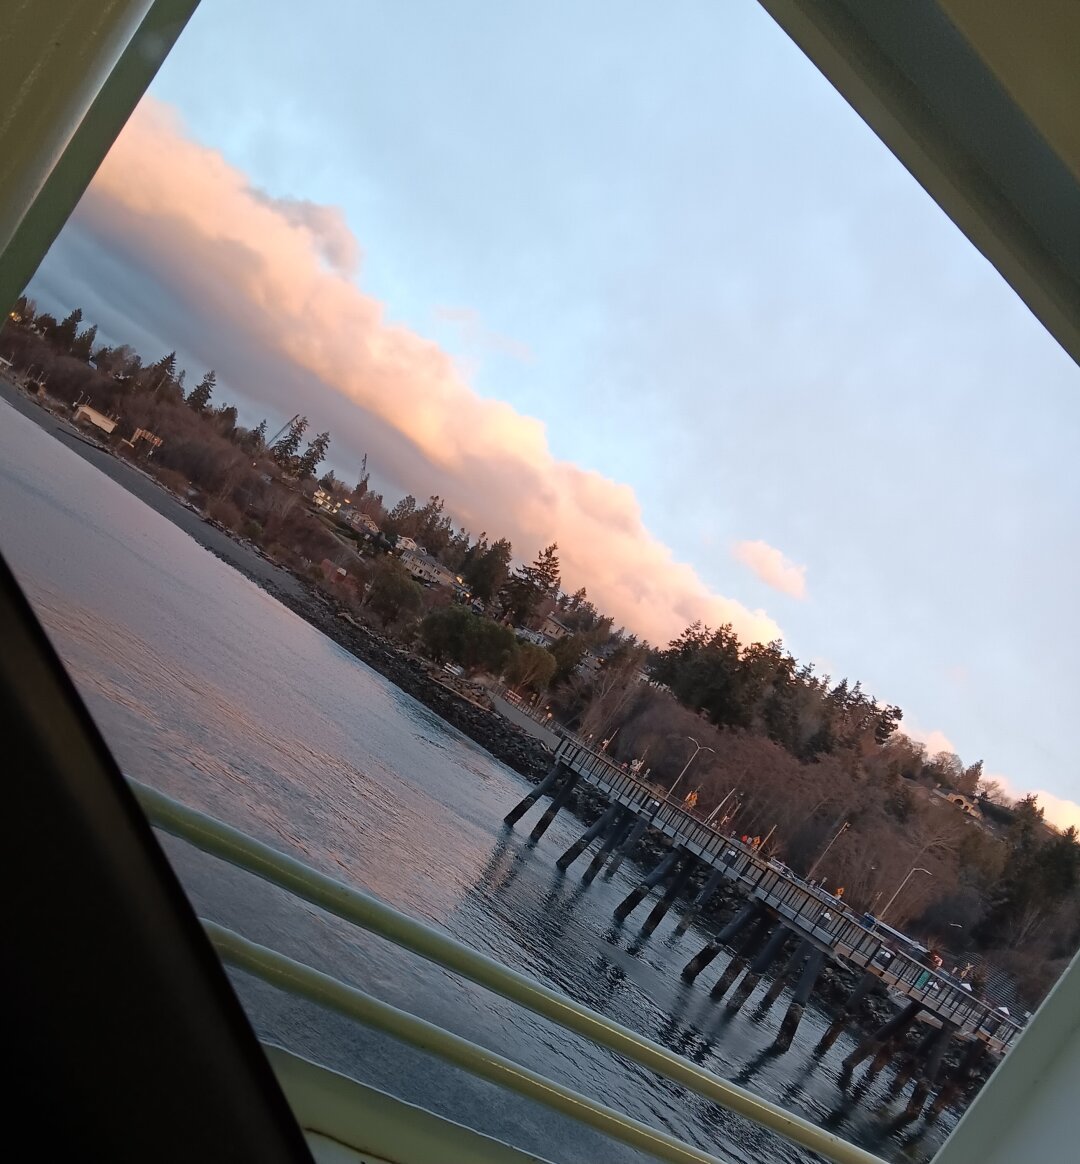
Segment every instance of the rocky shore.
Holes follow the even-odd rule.
[[[267,583],[266,578],[256,578],[257,583],[272,591],[285,605],[530,781],[538,782],[550,768],[551,752],[541,741],[465,695],[453,691],[425,662],[405,653],[380,634],[355,622],[333,599],[305,583],[300,594]],[[821,972],[812,999],[828,1018],[838,1014],[861,976],[856,969],[829,962]],[[847,1021],[855,1033],[869,1034],[898,1012],[899,1005],[880,984],[867,992]],[[710,928],[722,926],[745,904],[745,898],[735,887],[722,884],[700,917]],[[589,787],[577,788],[567,806],[586,826],[598,818],[607,806],[605,800]],[[645,835],[633,860],[644,869],[652,866],[664,855],[668,842],[659,833]],[[704,883],[707,873],[700,868],[687,884],[686,897],[693,897]],[[924,1032],[915,1028],[907,1034],[906,1049],[912,1051]],[[954,1045],[945,1059],[947,1069],[959,1060],[960,1049]],[[989,1069],[976,1079],[980,1086]]]
[[[435,674],[429,664],[404,652],[384,636],[356,622],[345,609],[305,579],[272,562],[225,530],[209,523],[149,476],[95,443],[85,441],[68,423],[56,418],[0,378],[0,396],[186,532],[206,548],[351,653],[528,780],[538,782],[550,768],[552,754],[544,743],[477,701],[451,689],[454,680]],[[820,974],[812,999],[828,1017],[838,1012],[858,980],[859,972],[830,962]],[[880,985],[866,995],[849,1021],[854,1030],[869,1033],[895,1014],[899,1007]],[[710,927],[722,925],[740,909],[746,900],[734,887],[722,884],[700,917]],[[607,804],[590,788],[579,788],[566,806],[587,825],[597,819]],[[663,836],[649,833],[643,839],[633,861],[643,868],[654,866],[669,846]],[[707,872],[700,868],[685,888],[686,897],[697,895]],[[946,1067],[954,1065],[959,1054],[954,1044],[946,1058]],[[994,1063],[988,1062],[969,1095],[982,1083]],[[917,1042],[922,1033],[914,1030],[907,1035],[909,1048]]]

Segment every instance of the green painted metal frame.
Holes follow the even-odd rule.
[[[153,825],[209,854],[245,870],[334,915],[475,982],[584,1037],[681,1084],[737,1114],[838,1164],[881,1164],[879,1158],[825,1130],[693,1064],[652,1041],[442,933],[391,908],[374,897],[342,883],[212,817],[188,807],[140,782],[130,783]]]
[[[449,1161],[467,1161],[471,1164],[551,1164],[551,1160],[518,1149],[317,1064],[270,1043],[261,1044],[288,1103],[318,1162],[322,1143],[330,1146],[329,1158],[340,1162],[341,1154],[333,1151],[334,1146],[347,1145],[350,1161],[359,1156],[404,1164],[445,1164]]]
[[[247,972],[295,996],[308,999],[481,1077],[540,1103],[602,1133],[671,1164],[721,1164],[718,1158],[570,1089],[504,1057],[393,1006],[316,969],[249,940],[204,918],[202,922],[217,952],[226,964]]]
[[[0,28],[0,58],[5,62],[0,90],[0,311],[6,312],[32,276],[85,191],[104,158],[197,7],[197,0],[58,0],[25,0]]]
[[[1080,362],[1080,187],[1069,167],[1031,122],[938,0],[758,0],[762,6],[1004,278],[1074,361]],[[1018,0],[981,0],[987,6],[1010,7],[1028,13]],[[1076,1],[1059,0],[1063,8]]]

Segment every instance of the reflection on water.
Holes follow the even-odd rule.
[[[579,877],[584,861],[565,875],[553,863],[581,828],[562,815],[537,845],[502,826],[502,815],[526,790],[521,779],[195,544],[187,536],[6,406],[0,408],[0,542],[125,770],[194,806],[205,809],[564,991],[679,1053],[893,1159],[928,1160],[953,1120],[901,1129],[894,1125],[904,1100],[889,1097],[888,1074],[840,1086],[840,1061],[850,1048],[846,1035],[820,1056],[813,1049],[827,1024],[810,1008],[790,1053],[769,1052],[784,1005],[764,1014],[751,1002],[737,1015],[710,1001],[705,986],[683,983],[678,970],[706,938],[696,925],[677,935],[674,912],[648,941],[639,936],[640,917],[616,926],[611,911],[636,881],[632,865],[585,888]],[[807,1161],[809,1157],[708,1103],[479,989],[170,841],[165,844],[200,911],[573,1086],[733,1161]],[[539,1108],[240,976],[236,983],[260,1033],[423,1105],[560,1160],[617,1162],[641,1159]]]

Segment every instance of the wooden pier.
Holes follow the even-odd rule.
[[[742,974],[743,980],[728,1006],[741,1006],[774,961],[789,937],[800,940],[795,953],[764,997],[771,1004],[788,976],[796,979],[793,998],[781,1029],[780,1049],[789,1045],[820,969],[828,959],[863,971],[857,991],[864,993],[875,977],[909,1001],[906,1013],[965,1041],[977,1040],[990,1052],[1003,1055],[1021,1031],[1018,1023],[975,996],[949,976],[917,961],[822,889],[811,886],[691,813],[684,805],[635,776],[579,740],[568,737],[559,742],[549,774],[505,818],[513,826],[543,795],[552,799],[530,835],[538,840],[580,782],[605,796],[609,809],[558,860],[564,871],[597,841],[600,849],[590,866],[591,880],[605,860],[617,862],[627,857],[648,828],[669,839],[671,850],[614,911],[617,919],[624,920],[657,888],[662,892],[643,927],[647,934],[656,928],[698,865],[709,869],[709,879],[690,907],[696,913],[723,879],[741,888],[749,907],[686,964],[682,977],[694,981],[730,942],[734,953],[711,992],[714,998],[724,995]],[[897,1032],[882,1029],[882,1045],[891,1046]]]

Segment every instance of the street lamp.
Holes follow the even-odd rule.
[[[898,896],[912,876],[916,873],[922,873],[930,876],[934,875],[928,870],[921,867],[914,867],[908,873],[892,895],[878,916],[879,920],[884,920],[886,915]]]
[[[715,754],[715,750],[710,747],[705,747],[699,744],[697,740],[692,737],[685,737],[691,742],[695,744],[695,750],[691,755],[676,780],[668,791],[668,795],[671,796],[686,774],[692,763],[700,751],[707,751]]]
[[[814,873],[835,842],[850,826],[850,822],[844,822],[838,831],[829,841],[825,848],[808,871],[805,878],[806,881],[810,881]]]

